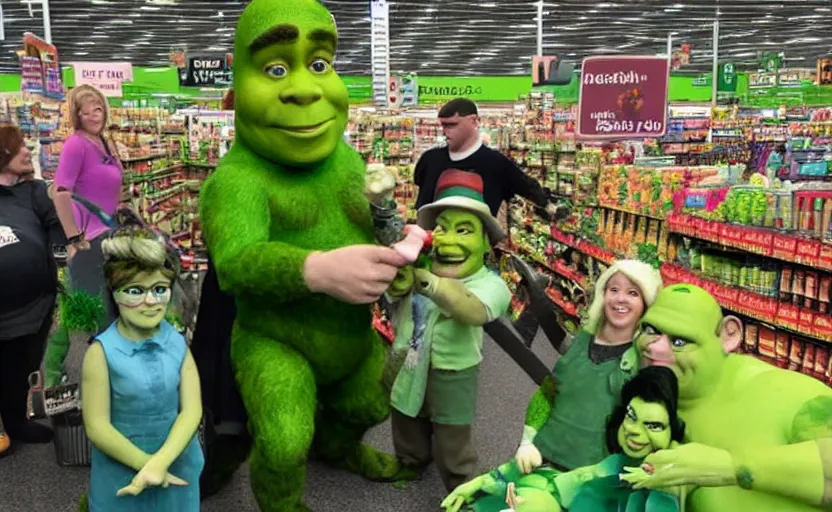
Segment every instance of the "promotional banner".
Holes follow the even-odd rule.
[[[122,82],[133,82],[133,68],[131,63],[125,62],[72,62],[68,64],[73,66],[76,85],[87,84],[97,87],[106,97],[122,97]]]
[[[583,60],[580,88],[577,135],[581,138],[590,139],[646,138],[659,137],[665,135],[666,125],[670,59],[663,57],[633,56],[616,56],[612,57],[590,57]]]
[[[22,70],[25,69],[27,74],[26,83],[22,79],[21,86],[22,90],[45,95],[50,98],[63,99],[64,95],[64,89],[62,81],[57,49],[54,45],[48,43],[31,33],[25,32],[23,39],[23,49],[21,57]],[[40,90],[36,90],[37,82],[35,76],[37,66],[34,59],[39,62],[40,74]]]

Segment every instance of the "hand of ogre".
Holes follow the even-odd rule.
[[[629,475],[622,475],[621,479],[632,483],[634,489],[660,489],[677,486],[692,485],[700,487],[716,487],[736,485],[736,479],[733,458],[728,451],[694,443],[690,443],[666,450],[660,450],[646,457],[642,466],[646,471],[633,471],[627,468]]]
[[[438,290],[439,282],[440,278],[426,269],[414,269],[414,284],[416,292],[429,298],[434,297]]]
[[[377,300],[387,289],[395,278],[399,269],[407,264],[406,259],[390,247],[367,245],[356,245],[325,252],[312,253],[307,258],[304,265],[304,277],[310,291],[317,293],[324,293],[335,298],[351,304],[368,304]]]

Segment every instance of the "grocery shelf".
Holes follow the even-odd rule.
[[[667,218],[669,232],[718,244],[722,246],[805,266],[824,271],[832,271],[832,245],[821,241],[769,228],[747,226],[709,220],[687,215],[672,215]]]

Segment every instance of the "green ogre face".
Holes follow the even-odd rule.
[[[618,430],[617,437],[619,445],[627,456],[637,459],[641,459],[656,451],[669,448],[672,440],[668,412],[662,404],[646,402],[638,397],[634,397],[627,407],[627,412],[623,421]]]
[[[719,332],[723,318],[720,306],[706,291],[692,285],[680,284],[666,287],[660,293],[643,318],[636,344],[643,366],[667,366],[678,376],[679,397],[682,401],[706,396],[718,382],[726,356]]]
[[[333,69],[337,40],[337,32],[333,19],[325,7],[316,0],[253,0],[246,9],[238,24],[235,45],[235,122],[237,135],[250,148],[264,158],[288,167],[304,167],[322,161],[332,154],[343,136],[348,116],[348,94],[345,85]]]
[[[433,232],[433,246],[431,272],[441,277],[461,279],[472,275],[483,267],[485,256],[490,249],[489,241],[481,220],[475,214],[462,210],[448,209],[439,214],[436,221],[437,225]]]
[[[152,272],[142,272],[138,274],[128,283],[114,292],[113,297],[118,309],[121,320],[130,327],[143,331],[155,329],[160,325],[164,318],[171,299],[171,280],[163,275],[159,270]]]

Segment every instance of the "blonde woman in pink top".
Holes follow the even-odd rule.
[[[75,132],[64,143],[54,181],[54,201],[58,216],[68,241],[68,249],[70,285],[73,290],[82,290],[93,296],[101,296],[106,315],[98,323],[103,329],[114,320],[115,314],[108,298],[102,267],[101,242],[109,228],[95,214],[73,199],[73,193],[100,207],[106,214],[113,215],[119,206],[123,184],[123,169],[114,145],[104,136],[109,117],[108,101],[100,91],[89,85],[80,85],[72,90],[68,99],[69,113]],[[63,361],[69,348],[69,334],[65,326],[61,326],[51,341],[46,357],[47,385],[53,385],[59,382],[63,372]]]

